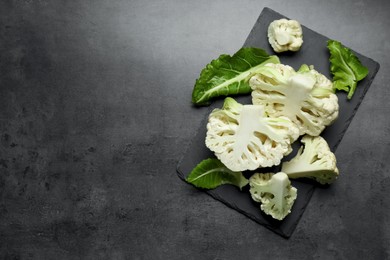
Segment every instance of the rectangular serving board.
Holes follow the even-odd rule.
[[[284,220],[280,221],[276,220],[265,214],[260,210],[259,203],[255,202],[251,199],[248,187],[245,187],[241,192],[237,187],[230,185],[223,185],[211,190],[202,190],[231,208],[243,214],[249,218],[282,236],[288,238],[292,235],[303,213],[311,198],[316,186],[313,182],[305,180],[292,180],[292,185],[298,189],[298,195],[291,212]],[[326,139],[332,151],[335,152],[373,80],[379,69],[379,64],[375,61],[358,53],[353,51],[364,66],[368,67],[369,73],[365,79],[359,82],[358,86],[352,99],[348,100],[345,92],[337,92],[339,103],[339,117],[332,125],[327,127],[321,135]],[[291,66],[297,70],[303,64],[313,65],[315,69],[326,76],[330,79],[332,78],[329,67],[329,52],[327,48],[327,42],[328,38],[302,25],[304,42],[301,48],[298,52],[289,52],[277,54],[282,64],[286,64]],[[215,156],[205,145],[207,117],[203,121],[198,131],[177,166],[177,172],[179,177],[184,180],[196,165],[203,160]],[[244,44],[244,47],[255,47],[264,49],[271,54],[275,54],[268,42],[267,34],[268,26],[272,21],[283,18],[289,18],[269,8],[264,8],[251,31]],[[251,104],[251,96],[245,96],[233,97],[239,102],[245,104]],[[300,146],[299,140],[292,145],[294,150],[291,155],[287,156],[284,160],[291,158]],[[222,106],[223,97],[214,102],[210,109]],[[272,167],[274,168],[262,169],[261,172],[278,171],[279,167]],[[253,173],[245,172],[244,174],[248,177]]]

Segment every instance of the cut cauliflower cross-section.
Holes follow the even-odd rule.
[[[299,22],[295,20],[290,20],[283,18],[284,19],[275,20],[271,22],[268,28],[268,40],[274,51],[278,53],[286,51],[298,51],[303,43],[303,35],[302,28]]]
[[[270,215],[274,218],[279,220],[283,220],[291,211],[291,209],[297,197],[297,189],[291,185],[291,183],[287,175],[283,172],[279,172],[275,174],[271,173],[256,173],[250,177],[249,181],[250,187],[250,191],[252,199],[257,202],[261,203],[260,207],[263,212]]]
[[[307,134],[318,137],[325,127],[333,123],[338,116],[339,107],[337,95],[333,92],[332,83],[326,77],[308,66],[304,64],[296,73],[291,66],[280,64],[267,64],[252,77],[249,82],[252,89],[252,103],[264,106],[267,114],[274,117],[285,116],[291,119],[298,127],[300,131],[300,135]]]
[[[281,158],[291,152],[291,143],[295,141],[299,135],[299,129],[286,117],[280,117],[274,118],[266,117],[264,107],[260,105],[243,105],[235,101],[233,98],[227,97],[224,102],[223,109],[214,109],[209,116],[207,126],[206,145],[226,167],[233,171],[237,171],[254,170],[260,167],[268,167],[280,164]]]
[[[336,157],[331,151],[325,139],[320,136],[314,137],[306,135],[302,137],[301,142],[305,145],[300,147],[297,154],[294,158],[287,162],[282,162],[282,171],[286,173],[292,179],[305,177],[313,179],[321,184],[331,184],[336,180],[339,174],[339,171],[336,165]]]

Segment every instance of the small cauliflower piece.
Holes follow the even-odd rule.
[[[291,185],[291,183],[285,172],[279,172],[275,174],[271,173],[256,173],[250,177],[249,181],[250,187],[250,191],[252,199],[257,202],[261,203],[260,207],[263,212],[271,216],[275,219],[282,220],[291,212],[291,209],[297,197],[297,189]]]
[[[298,51],[301,47],[303,43],[303,35],[302,28],[299,22],[295,20],[287,20],[289,19],[284,19],[275,20],[271,22],[268,28],[268,39],[270,44],[275,52],[278,53],[288,51]]]
[[[300,147],[297,154],[294,158],[287,162],[282,162],[282,171],[286,173],[288,177],[293,179],[298,178],[309,178],[313,179],[321,184],[331,184],[336,180],[339,174],[339,171],[336,165],[336,157],[331,151],[325,139],[320,136],[314,137],[307,135],[303,136],[301,142],[305,145]]]
[[[260,105],[243,105],[235,101],[233,98],[227,97],[224,102],[222,109],[214,109],[209,116],[207,126],[206,145],[226,167],[233,171],[237,171],[254,170],[260,167],[268,167],[280,164],[282,158],[291,152],[291,143],[295,141],[299,135],[299,130],[287,117],[278,117],[274,118],[266,117],[264,107]]]
[[[267,64],[250,79],[249,83],[252,89],[252,103],[262,105],[266,108],[266,113],[270,116],[285,116],[291,119],[298,127],[300,131],[300,135],[307,134],[318,137],[325,127],[331,124],[337,119],[339,110],[338,99],[332,88],[332,82],[320,73],[306,65],[296,72],[292,67],[282,64]]]

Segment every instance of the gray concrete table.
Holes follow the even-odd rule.
[[[390,160],[390,96],[389,1],[184,1],[25,1],[0,1],[0,257],[6,259],[293,259],[390,259]],[[381,68],[341,143],[336,153],[341,176],[330,188],[316,190],[295,232],[290,239],[284,239],[179,180],[174,169],[207,112],[207,108],[196,109],[189,103],[193,84],[205,64],[222,53],[232,54],[241,47],[262,9],[266,6],[300,22],[313,30],[337,40],[380,63]]]

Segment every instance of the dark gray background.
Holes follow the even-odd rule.
[[[7,259],[318,259],[390,259],[390,172],[390,125],[389,116],[390,34],[389,1],[170,1],[26,1],[0,1],[0,257]],[[341,174],[339,180],[327,189],[317,189],[292,237],[286,240],[183,182],[176,175],[176,165],[208,111],[207,108],[196,109],[189,103],[193,84],[205,64],[222,53],[232,54],[241,47],[264,6],[298,20],[311,29],[337,40],[380,63],[381,68],[342,141],[336,153]]]

